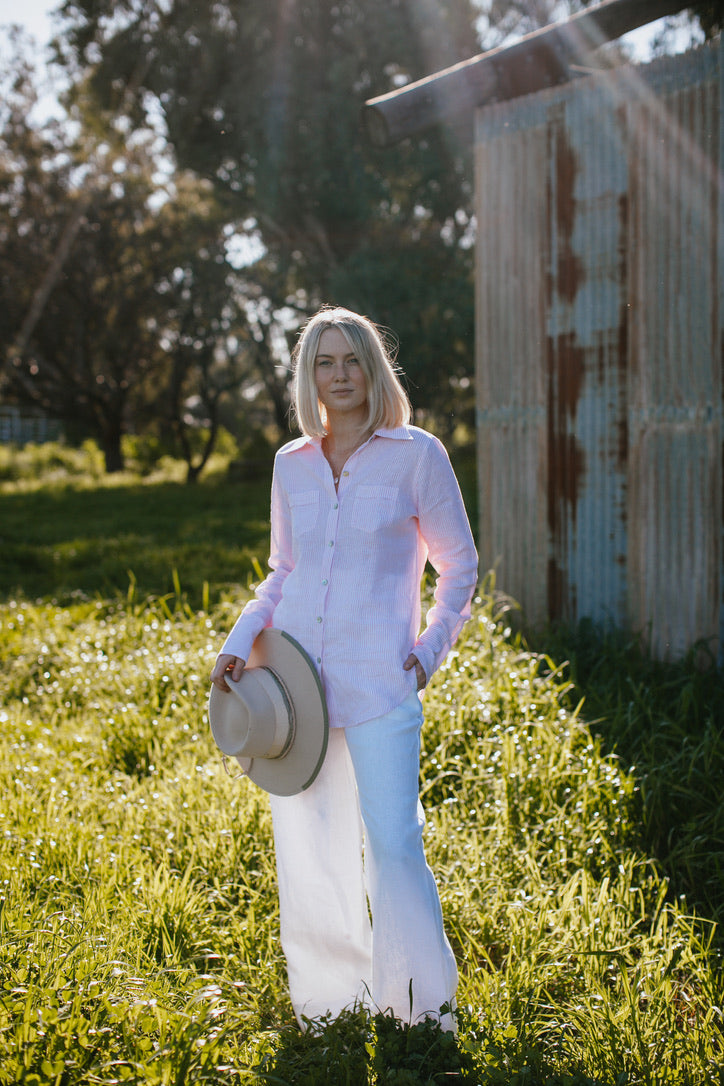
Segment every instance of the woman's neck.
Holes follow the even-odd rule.
[[[327,450],[332,453],[350,452],[364,442],[370,434],[370,430],[365,425],[366,420],[361,422],[351,419],[344,419],[333,422],[328,418],[327,423],[327,431],[324,440]]]
[[[370,436],[371,430],[358,426],[328,428],[326,436],[322,439],[322,451],[329,464],[332,472],[335,488],[337,488],[345,463]]]

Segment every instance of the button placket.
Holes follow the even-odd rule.
[[[328,544],[324,549],[322,560],[316,621],[316,657],[317,663],[322,664],[324,652],[324,624],[327,596],[331,579],[334,549],[338,526],[340,504],[335,495],[334,499],[331,503],[326,525],[326,536]]]

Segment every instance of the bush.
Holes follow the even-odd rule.
[[[172,451],[154,434],[127,434],[122,437],[121,446],[123,459],[125,468],[142,476],[147,476],[155,469],[163,456],[170,455]]]
[[[89,439],[76,449],[61,442],[51,442],[40,444],[29,444],[21,447],[13,445],[0,445],[0,483],[18,483],[39,486],[73,480],[97,481],[104,475],[104,459],[96,443]]]

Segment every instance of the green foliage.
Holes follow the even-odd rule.
[[[697,657],[676,666],[654,665],[631,645],[582,627],[575,640],[548,634],[548,654],[536,653],[515,633],[508,608],[487,585],[456,649],[426,691],[421,786],[427,816],[426,852],[439,881],[445,922],[460,968],[457,1038],[430,1022],[409,1023],[354,1007],[334,1021],[314,1020],[302,1034],[292,1016],[279,940],[272,830],[267,796],[252,785],[227,778],[208,734],[205,702],[211,663],[247,589],[230,592],[229,582],[261,573],[255,554],[266,552],[268,477],[255,488],[210,483],[197,488],[127,479],[99,488],[83,477],[62,488],[13,482],[1,498],[4,572],[9,539],[31,591],[0,603],[0,1086],[89,1086],[93,1083],[348,1083],[358,1086],[670,1086],[721,1082],[723,1061],[721,941],[710,921],[721,918],[721,674],[696,668]],[[113,554],[118,581],[125,567],[139,569],[139,584],[92,598],[86,589]],[[28,461],[54,473],[52,450],[32,452]],[[73,539],[78,561],[47,560]],[[258,523],[244,517],[256,492]],[[186,588],[192,574],[212,587]]]
[[[168,158],[160,171],[161,143],[151,124],[131,132],[127,117],[102,113],[88,97],[84,64],[69,75],[72,123],[37,125],[32,113],[35,91],[28,61],[3,59],[0,76],[4,96],[0,134],[0,183],[4,194],[0,217],[0,395],[66,422],[79,436],[92,435],[100,442],[108,472],[123,470],[122,439],[128,427],[148,431],[186,458],[191,476],[199,473],[213,449],[222,398],[243,384],[258,354],[243,311],[244,292],[226,248],[233,227],[208,182],[180,170],[168,179]]]
[[[124,434],[121,444],[124,464],[127,471],[146,477],[163,470],[174,458],[173,444],[165,441],[156,433],[147,431],[139,434]],[[239,453],[236,439],[222,426],[215,435],[214,448],[214,459],[216,463],[233,459]],[[200,427],[191,432],[189,439],[189,447],[192,457],[198,458],[210,435],[208,429]]]
[[[7,484],[17,484],[21,487],[34,488],[72,481],[94,485],[99,481],[104,472],[103,457],[95,442],[89,439],[79,448],[70,447],[58,442],[25,445],[21,447],[0,444],[0,486]]]
[[[355,1007],[333,1019],[325,1018],[310,1021],[306,1032],[301,1034],[296,1026],[281,1030],[267,1039],[258,1056],[254,1071],[259,1081],[270,1083],[289,1082],[314,1086],[323,1081],[354,1086],[369,1083],[378,1086],[436,1086],[440,1083],[479,1083],[473,1055],[451,1033],[442,1031],[437,1021],[429,1020],[410,1025],[389,1014],[376,1013],[372,1015],[363,1008]]]
[[[253,238],[259,258],[245,276],[245,289],[257,314],[274,313],[280,328],[292,329],[295,319],[327,301],[359,308],[400,334],[401,362],[410,377],[414,404],[444,416],[457,407],[452,380],[473,373],[472,153],[469,126],[450,125],[381,153],[367,145],[358,119],[364,101],[478,53],[477,7],[468,0],[433,3],[428,0],[313,0],[291,4],[283,0],[228,0],[210,5],[178,0],[162,12],[115,0],[81,0],[64,6],[66,19],[63,47],[69,66],[88,70],[88,85],[100,110],[127,115],[133,127],[145,127],[147,105],[162,113],[177,166],[209,181],[238,232]],[[99,63],[86,68],[88,43],[97,42]]]
[[[153,433],[144,433],[140,434],[124,434],[121,440],[122,457],[126,470],[136,472],[142,476],[148,476],[156,469],[164,456],[170,456],[171,451],[158,435]]]
[[[665,664],[651,660],[643,650],[640,640],[583,622],[575,632],[567,629],[549,632],[545,639],[557,657],[570,660],[570,674],[577,687],[586,692],[586,707],[606,748],[613,751],[639,782],[635,812],[643,847],[659,858],[677,887],[706,914],[721,924],[724,920],[724,806],[720,803],[721,783],[724,778],[724,683],[708,645],[696,645],[682,661]]]
[[[29,598],[52,596],[61,602],[80,597],[131,593],[162,596],[174,590],[175,580],[179,578],[189,599],[198,605],[256,577],[259,556],[268,552],[270,463],[255,467],[253,474],[239,482],[226,480],[226,459],[216,461],[217,472],[203,488],[183,486],[184,465],[162,459],[152,475],[120,474],[98,486],[93,482],[102,471],[96,446],[87,443],[81,451],[53,445],[15,450],[0,446],[0,476],[13,473],[17,481],[5,484],[0,495],[0,598],[15,594]]]
[[[303,1035],[292,1021],[279,942],[272,832],[267,798],[260,790],[225,776],[207,731],[204,708],[210,664],[239,604],[192,610],[179,591],[165,599],[122,598],[69,603],[10,601],[0,606],[0,975],[0,1083],[227,1083],[237,1081],[377,1084],[468,1083],[484,1086],[638,1086],[715,1082],[722,1062],[722,978],[710,924],[692,916],[640,845],[638,775],[600,747],[562,670],[510,632],[505,611],[491,593],[480,597],[462,641],[426,693],[422,788],[427,812],[426,849],[439,881],[446,924],[461,969],[459,1037],[441,1033],[435,1023],[406,1023],[354,1009],[334,1022],[314,1021]]]

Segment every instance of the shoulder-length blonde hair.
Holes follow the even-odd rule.
[[[399,378],[394,349],[381,329],[369,319],[346,309],[325,307],[311,317],[302,330],[292,355],[293,372],[292,407],[302,432],[308,436],[324,436],[326,432],[326,413],[318,399],[315,380],[315,364],[322,333],[329,329],[337,329],[343,334],[362,369],[366,380],[368,409],[367,429],[394,428],[409,423],[412,416],[411,405]]]

